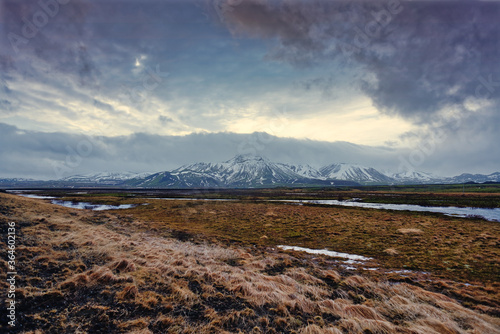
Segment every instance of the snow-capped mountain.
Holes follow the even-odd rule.
[[[295,173],[285,165],[273,163],[269,159],[258,156],[240,155],[220,165],[224,168],[221,171],[222,181],[226,184],[232,186],[265,185],[263,184],[290,184],[299,183],[305,178]]]
[[[79,175],[75,175],[63,178],[64,179],[59,180],[64,182],[83,183],[111,184],[119,184],[126,180],[137,178],[143,178],[148,176],[152,173],[144,173],[122,172],[102,172],[98,173]]]
[[[400,172],[392,174],[391,177],[399,183],[413,184],[428,183],[439,183],[443,178],[434,175],[430,173],[423,172],[417,171],[411,171],[407,170],[409,171]]]
[[[129,186],[149,188],[196,188],[217,187],[221,186],[218,180],[208,174],[193,172],[185,172],[174,173],[166,171],[165,172],[161,172],[150,175],[144,178],[135,178],[125,181],[125,185]]]
[[[173,171],[172,174],[184,177],[190,173],[198,173],[198,175],[209,175],[217,180],[220,185],[228,187],[236,187],[272,185],[290,185],[310,182],[310,177],[306,177],[296,172],[287,165],[279,163],[275,163],[264,157],[248,155],[239,155],[227,161],[220,163],[199,163],[183,166]]]
[[[33,179],[23,178],[0,178],[0,186],[5,187],[18,187],[31,186],[35,187],[43,181],[38,181]]]
[[[373,168],[350,163],[334,163],[318,169],[306,164],[288,164],[273,162],[264,157],[249,155],[238,155],[228,161],[216,163],[210,162],[202,162],[185,165],[174,170],[155,173],[126,173],[108,172],[71,176],[59,180],[43,181],[20,179],[0,179],[0,185],[4,187],[37,186],[35,187],[100,186],[110,186],[156,188],[215,188],[219,187],[234,188],[286,186],[326,186],[390,184],[429,184],[444,183],[455,184],[471,182],[481,183],[488,182],[500,182],[500,171],[489,175],[475,174],[464,174],[453,177],[441,178],[428,173],[416,171],[410,171],[394,173],[383,173]]]
[[[227,161],[219,163],[196,163],[182,166],[170,172],[163,172],[151,175],[144,179],[136,179],[127,181],[128,185],[144,187],[177,187],[181,188],[198,187],[253,187],[276,186],[321,185],[331,185],[333,181],[324,179],[317,170],[310,166],[304,165],[296,166],[273,162],[266,158],[258,156],[246,155],[239,155]],[[334,184],[343,185],[354,185],[358,183],[338,181]]]
[[[379,172],[376,169],[355,164],[341,163],[336,163],[320,168],[321,175],[327,179],[331,179],[351,181],[365,183],[393,183],[395,180],[392,178]]]
[[[0,178],[0,183],[5,182],[5,183],[10,182],[29,182],[36,181],[36,180],[29,178]]]
[[[478,174],[470,174],[466,173],[453,177],[449,178],[445,178],[443,181],[444,183],[457,184],[471,182],[479,183],[490,182],[500,182],[500,172],[496,172],[488,175]]]

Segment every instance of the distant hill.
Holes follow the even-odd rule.
[[[444,183],[457,184],[472,182],[476,183],[495,182],[495,183],[500,182],[500,172],[496,172],[488,175],[476,174],[471,174],[465,173],[458,176],[453,177],[444,179]]]
[[[102,185],[117,185],[123,183],[123,181],[135,178],[141,178],[149,176],[152,173],[144,173],[122,172],[102,172],[100,173],[89,174],[81,175],[75,175],[61,179],[60,181],[65,182],[76,183],[74,184],[82,183],[86,184],[90,183],[94,183]]]

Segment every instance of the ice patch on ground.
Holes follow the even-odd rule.
[[[294,246],[290,246],[280,245],[276,247],[284,250],[288,250],[301,251],[312,254],[326,255],[327,256],[343,258],[347,259],[350,261],[367,261],[372,260],[372,258],[366,257],[363,256],[337,252],[324,249],[311,249],[302,247]],[[356,262],[351,262],[354,263]]]

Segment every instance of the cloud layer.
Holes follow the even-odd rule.
[[[81,173],[105,171],[129,171],[136,172],[147,171],[154,172],[174,169],[184,164],[205,161],[217,162],[227,160],[238,154],[252,154],[266,156],[275,161],[287,163],[307,163],[318,166],[334,162],[355,162],[374,165],[378,167],[393,165],[397,162],[397,151],[389,149],[361,146],[343,142],[332,143],[276,137],[265,133],[242,134],[226,133],[202,134],[193,134],[185,136],[163,136],[140,133],[128,136],[110,137],[99,137],[30,131],[25,131],[0,123],[0,142],[4,143],[0,148],[0,161],[9,163],[0,163],[0,177],[31,177],[49,179],[55,179]]]
[[[357,162],[381,168],[397,170],[403,158],[414,168],[442,174],[465,172],[494,172],[500,165],[500,73],[500,3],[491,1],[437,1],[215,0],[119,1],[69,0],[0,0],[0,74],[1,172],[6,175],[53,177],[53,164],[66,163],[68,145],[74,149],[88,135],[95,141],[92,152],[70,172],[126,169],[134,171],[170,169],[187,162],[226,160],[241,150],[240,143],[249,141],[264,149],[256,153],[287,161],[316,163]],[[255,131],[271,133],[272,144],[262,145],[256,137]],[[341,144],[337,141],[347,141],[365,145]]]
[[[386,171],[422,170],[445,176],[455,175],[470,171],[488,173],[495,171],[500,162],[498,150],[490,152],[494,157],[477,168],[477,160],[488,153],[489,146],[487,142],[484,150],[479,151],[475,149],[478,138],[450,145],[446,136],[431,136],[416,149],[396,149],[358,145],[346,142],[330,142],[281,138],[262,132],[250,134],[220,133],[201,133],[182,136],[163,136],[144,133],[115,137],[78,135],[53,132],[25,131],[12,126],[0,123],[0,177],[29,177],[47,179],[56,179],[72,175],[104,171],[131,172],[154,172],[174,169],[182,165],[197,162],[216,162],[225,161],[238,154],[252,154],[264,156],[276,162],[291,163],[305,163],[318,167],[337,162],[357,163]]]

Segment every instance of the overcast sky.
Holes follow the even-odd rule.
[[[258,154],[280,162],[307,162],[316,166],[337,162],[359,163],[386,170],[415,169],[442,175],[454,175],[466,172],[491,173],[500,170],[500,3],[495,1],[437,1],[215,0],[99,0],[0,0],[0,177],[32,177],[49,179],[97,171],[160,171],[199,161],[222,161],[242,153]]]

